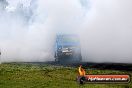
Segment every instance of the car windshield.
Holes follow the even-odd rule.
[[[79,41],[78,37],[74,36],[63,36],[62,41],[64,43],[79,43]]]

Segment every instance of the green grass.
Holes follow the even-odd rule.
[[[0,64],[0,88],[132,88],[132,84],[131,82],[128,84],[87,84],[81,85],[76,82],[76,78],[78,74],[78,68],[68,67],[58,66],[48,65],[44,65],[26,64],[22,64],[10,63],[8,64]],[[86,69],[87,73],[98,74],[114,74],[112,73],[119,74],[131,74],[132,76],[132,72],[123,71],[107,70],[95,70]]]

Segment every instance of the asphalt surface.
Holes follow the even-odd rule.
[[[82,65],[84,69],[85,68],[90,68],[95,69],[106,70],[104,69],[111,70],[109,69],[114,70],[119,70],[132,71],[132,64],[122,63],[99,63],[87,62],[83,62],[69,63],[60,63],[53,61],[48,61],[46,62],[23,62],[21,63],[30,64],[45,65],[51,65],[60,66],[64,66],[68,67],[66,66],[71,67],[79,67],[79,65]]]

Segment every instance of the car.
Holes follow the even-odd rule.
[[[55,48],[55,55],[54,55],[56,63],[57,62],[65,63],[70,62],[68,63],[75,62],[81,62],[82,61],[81,50],[80,41],[78,36],[77,35],[69,34],[63,34],[59,35],[56,35]]]

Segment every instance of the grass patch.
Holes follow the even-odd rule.
[[[0,64],[0,88],[132,88],[132,83],[126,84],[91,84],[79,85],[76,81],[76,77],[78,74],[78,68],[66,67],[61,66],[45,65],[26,64],[22,64],[10,63],[8,64]],[[132,72],[111,70],[99,70],[93,69],[95,70],[86,69],[86,72],[92,74],[124,74],[128,74],[132,75]]]

